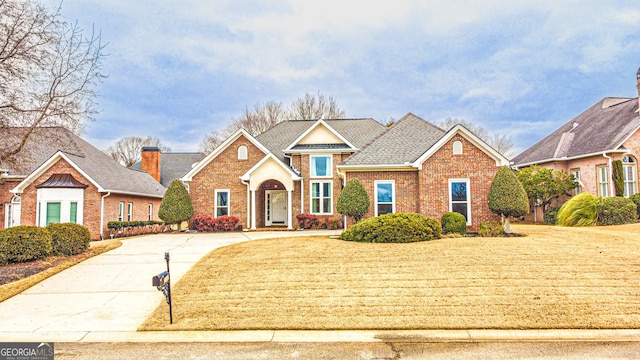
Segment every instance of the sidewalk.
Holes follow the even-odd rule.
[[[165,298],[151,283],[152,276],[166,270],[164,252],[170,252],[171,280],[174,284],[198,261],[206,254],[216,248],[240,242],[258,239],[308,235],[337,235],[340,231],[304,231],[251,232],[214,234],[185,233],[181,234],[164,234],[124,239],[121,247],[85,261],[49,278],[20,294],[0,303],[0,341],[109,342],[448,342],[518,341],[640,341],[640,330],[631,329],[619,330],[428,330],[406,331],[286,331],[282,330],[234,331],[213,331],[137,332],[138,327]]]

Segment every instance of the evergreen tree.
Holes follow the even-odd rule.
[[[505,218],[505,233],[510,234],[510,217],[519,217],[528,213],[529,209],[527,194],[518,178],[515,174],[513,170],[508,167],[501,167],[492,181],[488,196],[488,206],[491,211]]]
[[[356,179],[352,179],[346,184],[339,197],[337,203],[337,211],[341,214],[352,217],[356,223],[368,212],[370,205],[369,196],[361,183]]]
[[[623,165],[621,160],[617,160],[612,163],[613,170],[612,168],[612,175],[614,186],[615,192],[615,196],[622,197],[624,196],[624,182]]]
[[[178,230],[181,231],[181,223],[188,220],[193,216],[194,212],[193,206],[189,194],[181,181],[177,179],[171,182],[164,195],[158,211],[158,216],[169,225],[174,224],[178,224]]]

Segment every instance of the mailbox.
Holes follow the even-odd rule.
[[[152,277],[152,286],[160,287],[165,285],[166,282],[168,282],[169,272],[165,271],[161,273]]]

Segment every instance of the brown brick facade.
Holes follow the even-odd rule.
[[[89,228],[92,239],[100,239],[100,224],[102,196],[107,193],[100,193],[96,187],[87,179],[68,163],[64,159],[60,159],[28,186],[24,190],[22,196],[22,204],[21,225],[37,225],[37,190],[35,186],[44,182],[53,174],[70,174],[79,182],[88,186],[84,190],[84,195],[83,224]],[[133,203],[133,215],[132,220],[148,220],[148,205],[153,204],[153,220],[159,220],[157,214],[161,199],[148,197],[128,195],[111,194],[104,199],[104,205],[105,213],[103,226],[104,234],[108,234],[106,226],[108,221],[114,221],[118,220],[118,205],[121,201],[125,203],[125,220],[127,220],[127,203]]]

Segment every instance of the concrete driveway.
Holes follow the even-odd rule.
[[[138,327],[165,298],[151,283],[152,276],[166,270],[164,252],[170,252],[171,281],[175,284],[197,261],[214,249],[232,244],[256,239],[306,235],[321,235],[336,234],[335,231],[281,231],[275,232],[207,233],[162,234],[122,239],[122,246],[109,252],[96,256],[51,277],[16,296],[0,303],[0,341],[80,341],[89,333],[102,332],[108,333],[135,332]]]

